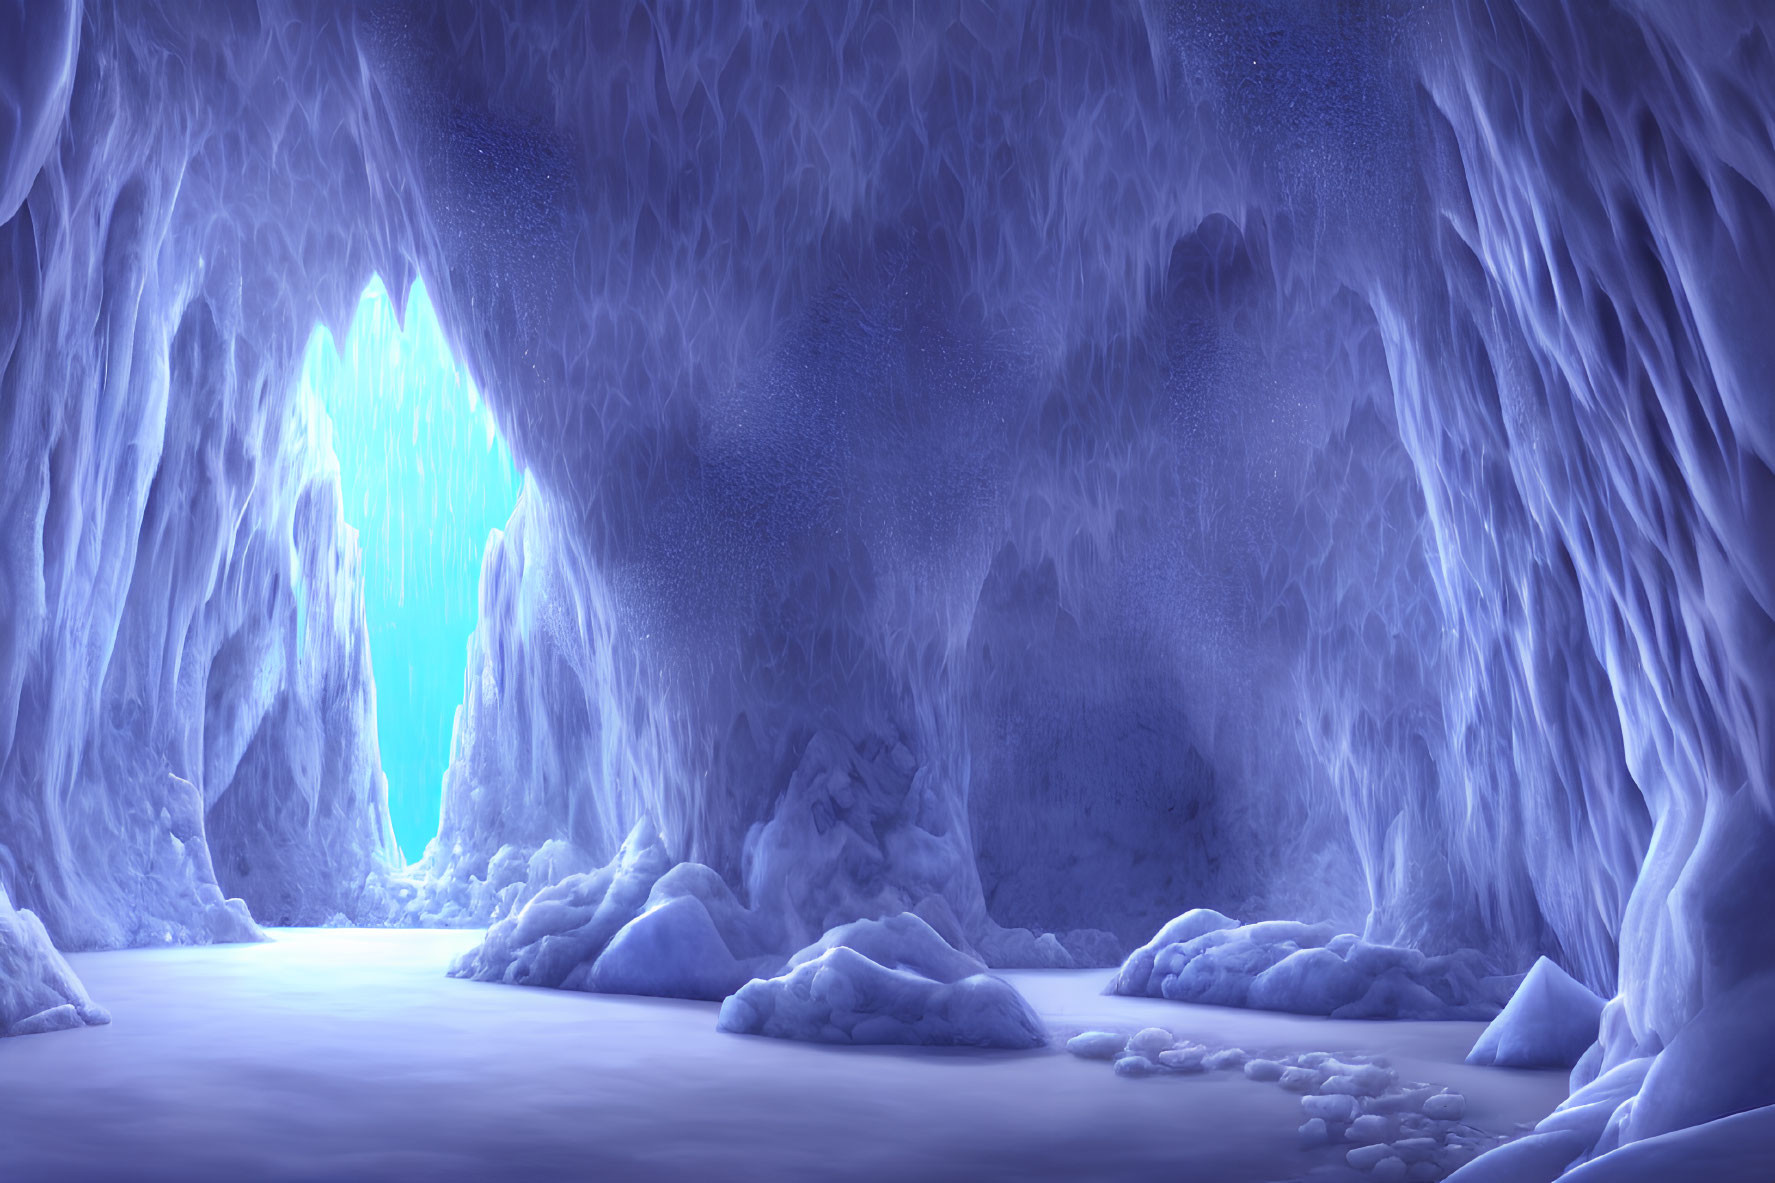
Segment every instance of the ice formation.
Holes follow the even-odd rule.
[[[1315,5],[656,4],[580,7],[42,2],[0,13],[0,886],[64,949],[248,937],[265,920],[522,921],[569,940],[484,948],[488,970],[591,975],[629,923],[702,950],[677,980],[712,992],[733,978],[696,907],[737,964],[753,955],[711,900],[757,919],[763,953],[786,956],[838,924],[912,911],[995,965],[1110,962],[1191,902],[1241,917],[1297,917],[1447,966],[1375,1009],[1480,1005],[1469,948],[1504,972],[1549,955],[1609,1003],[1573,1087],[1653,1057],[1641,1089],[1616,1103],[1581,1166],[1729,1153],[1761,1130],[1775,1033],[1754,1022],[1775,957],[1762,925],[1775,892],[1775,416],[1765,377],[1775,370],[1775,52],[1766,4],[1568,5],[1521,0]],[[394,878],[361,593],[365,556],[342,513],[328,425],[294,389],[301,348],[318,320],[337,335],[373,273],[400,294],[421,271],[447,333],[530,481],[513,521],[488,544],[438,838],[410,879]],[[1247,978],[1220,953],[1202,965],[1229,988],[1319,1009],[1348,991],[1330,936]],[[642,821],[668,852],[604,883],[597,878]],[[679,862],[687,883],[655,914],[645,905]]]
[[[1544,957],[1537,960],[1501,1012],[1486,1029],[1467,1057],[1467,1063],[1526,1068],[1562,1067],[1573,1068],[1597,1040],[1605,1001]]]
[[[492,926],[482,944],[452,965],[451,975],[479,980],[604,992],[721,1000],[755,975],[780,967],[782,958],[767,951],[758,916],[738,903],[721,879],[701,864],[672,863],[654,826],[642,821],[630,833],[614,861],[595,872],[572,874],[536,892],[524,905]]]
[[[1518,978],[1493,973],[1482,953],[1467,949],[1430,957],[1415,949],[1373,943],[1325,924],[1273,921],[1244,925],[1210,909],[1194,909],[1167,923],[1154,938],[1131,954],[1109,984],[1108,992],[1227,1006],[1241,1006],[1345,1019],[1490,1019],[1496,1017],[1517,986]],[[1592,1033],[1564,1065],[1569,1067],[1596,1036]]]
[[[110,1022],[105,1008],[95,1005],[63,956],[55,949],[42,923],[29,910],[15,910],[4,890],[0,888],[0,1037],[41,1033]]]
[[[951,947],[929,924],[907,912],[880,920],[857,921],[834,929],[793,956],[778,976],[750,981],[722,1003],[718,1024],[723,1031],[829,1043],[969,1046],[1024,1049],[1045,1045],[1046,1027],[1018,992],[1004,980],[987,973],[985,964]]]

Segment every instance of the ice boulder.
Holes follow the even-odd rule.
[[[930,926],[913,914],[903,913],[881,920],[857,922],[830,930],[821,940],[794,955],[782,976],[751,981],[723,1002],[717,1027],[723,1031],[829,1043],[955,1045],[1025,1049],[1046,1044],[1046,1029],[1022,996],[1006,982],[986,972],[986,965],[949,946]]]
[[[1213,910],[1197,908],[1180,915],[1163,926],[1153,939],[1130,954],[1107,989],[1106,993],[1129,995],[1144,995],[1149,993],[1148,986],[1155,960],[1160,952],[1172,946],[1181,945],[1208,933],[1236,927],[1238,922]]]
[[[1245,925],[1208,909],[1196,909],[1177,917],[1128,957],[1106,990],[1110,993],[1343,1018],[1392,1019],[1490,1019],[1498,1015],[1516,980],[1492,975],[1482,955],[1469,949],[1432,957],[1413,949],[1370,943],[1327,924],[1269,921]]]
[[[1500,1014],[1489,1024],[1466,1058],[1468,1064],[1524,1068],[1572,1068],[1596,1040],[1605,1001],[1545,957],[1539,958]]]
[[[720,1000],[754,976],[775,972],[783,960],[767,948],[769,942],[757,917],[740,905],[717,873],[698,863],[673,864],[652,824],[644,820],[636,826],[610,864],[594,872],[573,874],[540,891],[518,911],[493,925],[480,946],[461,957],[449,971],[453,977],[587,991]]]
[[[40,919],[30,910],[15,910],[4,888],[0,888],[0,1036],[35,1034],[109,1022],[109,1013],[93,1002],[63,956],[54,947]]]

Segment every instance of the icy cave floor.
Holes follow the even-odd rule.
[[[270,943],[75,954],[69,961],[115,1017],[110,1026],[0,1042],[0,1136],[8,1181],[56,1179],[314,1180],[595,1178],[697,1180],[1200,1179],[1227,1182],[1358,1178],[1333,1150],[1297,1150],[1298,1097],[1235,1073],[1128,1080],[1057,1049],[1081,1029],[1162,1026],[1202,1043],[1272,1052],[1361,1051],[1389,1056],[1405,1078],[1448,1085],[1468,1096],[1468,1122],[1501,1133],[1544,1116],[1565,1094],[1565,1073],[1472,1068],[1460,1063],[1482,1023],[1344,1022],[1099,995],[1109,970],[1007,972],[1052,1029],[1055,1047],[1032,1053],[826,1047],[718,1033],[715,1004],[531,989],[447,979],[443,969],[477,934],[434,930],[279,929]]]

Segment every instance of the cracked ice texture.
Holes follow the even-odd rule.
[[[745,886],[765,825],[794,797],[789,829],[832,843],[846,871],[832,897],[772,906],[908,909],[935,893],[973,941],[996,925],[1111,929],[1131,945],[1187,906],[1362,925],[1369,941],[1478,949],[1521,969],[1542,951],[1621,1005],[1602,1027],[1609,1066],[1662,1048],[1705,1006],[1775,962],[1755,918],[1775,895],[1770,774],[1775,765],[1772,338],[1762,327],[1775,300],[1775,80],[1766,10],[1751,6],[1464,2],[1424,7],[658,5],[203,9],[92,5],[59,143],[40,166],[7,226],[5,579],[23,608],[0,620],[3,880],[62,940],[133,940],[142,916],[198,917],[202,869],[162,874],[155,785],[88,753],[158,753],[192,785],[207,709],[164,675],[247,625],[212,567],[247,569],[243,529],[279,571],[289,384],[313,318],[338,320],[375,269],[399,292],[417,267],[534,487],[491,556],[440,839],[427,868],[464,895],[542,849],[576,871],[601,866],[644,814],[673,853]],[[125,612],[150,482],[177,418],[209,405],[219,460],[169,529],[202,559],[154,583],[166,611]],[[164,379],[186,309],[199,297],[222,345],[176,383]],[[821,734],[895,775],[793,781]],[[373,779],[333,791],[376,833]]]

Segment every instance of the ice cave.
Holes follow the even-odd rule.
[[[1771,1183],[1775,1178],[1775,1],[1703,0],[0,0],[0,1180],[1203,1180],[1209,1183]]]

